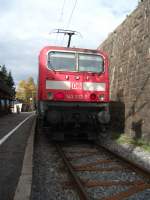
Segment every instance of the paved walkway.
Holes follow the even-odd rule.
[[[26,112],[18,114],[14,113],[6,115],[0,117],[0,139],[4,136],[10,131],[14,128],[22,121],[27,117],[33,113],[30,112],[28,113]]]
[[[14,196],[21,172],[23,161],[25,151],[27,144],[28,139],[31,133],[32,128],[35,117],[35,115],[31,115],[34,113],[21,113],[19,114],[13,114],[7,115],[1,118],[0,119],[0,139],[1,139],[17,127],[21,122],[28,118],[19,128],[15,129],[15,130],[11,136],[0,145],[0,200],[12,200]],[[29,118],[27,117],[32,116]]]

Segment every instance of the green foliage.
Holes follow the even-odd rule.
[[[7,78],[7,83],[9,87],[13,88],[14,86],[14,82],[11,72],[9,71]]]
[[[1,65],[1,72],[3,76],[3,79],[7,79],[8,73],[7,75],[7,70],[4,64],[2,67]]]
[[[5,85],[10,89],[12,94],[15,95],[15,86],[14,81],[12,75],[10,71],[8,73],[7,71],[7,67],[6,69],[5,65],[0,65],[0,81],[2,81],[4,85]]]
[[[131,145],[132,144],[136,146],[138,146],[149,152],[150,152],[150,142],[148,142],[143,139],[137,139],[139,140],[132,139],[131,141]]]
[[[30,77],[26,80],[21,80],[19,83],[18,88],[16,94],[16,98],[20,100],[25,103],[30,103],[28,104],[35,102],[36,96],[36,86],[34,82],[34,79],[31,77]]]
[[[143,139],[139,139],[133,138],[129,136],[126,134],[120,134],[120,135],[116,133],[113,133],[112,135],[112,139],[117,140],[115,141],[119,144],[127,144],[134,145],[136,147],[140,147],[144,150],[150,152],[150,142],[147,142],[147,141]]]

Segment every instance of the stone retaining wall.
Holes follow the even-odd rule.
[[[110,97],[112,101],[115,106],[115,112],[112,112],[112,121],[117,122],[117,118],[119,123],[115,123],[117,127],[125,127],[125,132],[137,138],[146,137],[150,142],[150,0],[142,0],[134,12],[126,18],[126,20],[112,33],[108,37],[98,48],[103,50],[107,52],[109,56],[110,62]],[[122,108],[118,105],[122,104]],[[119,121],[119,119],[123,119],[123,121]]]

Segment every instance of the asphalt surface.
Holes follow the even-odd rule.
[[[18,130],[16,130],[14,134],[9,137],[7,141],[0,146],[0,200],[13,200],[13,199],[17,185],[21,172],[24,155],[25,150],[27,142],[33,122],[34,118],[35,117],[32,117],[24,123]],[[22,121],[30,115],[32,114],[30,113],[22,113],[18,114],[11,114],[7,116],[0,118],[0,139],[3,137],[10,131],[14,128]]]
[[[24,113],[16,114],[15,113],[6,115],[0,117],[0,140],[3,137],[14,128],[27,117],[32,113]]]

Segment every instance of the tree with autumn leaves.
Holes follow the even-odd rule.
[[[16,98],[24,103],[30,104],[34,104],[36,99],[36,84],[34,83],[34,79],[31,77],[30,77],[26,80],[22,80],[20,81],[18,86],[17,89],[16,94]]]

